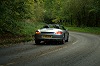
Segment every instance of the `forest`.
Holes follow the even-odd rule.
[[[36,26],[41,26],[41,24],[46,23],[52,23],[63,24],[64,26],[79,27],[100,27],[100,0],[0,0],[0,35],[2,35],[8,33],[15,35],[25,35],[32,34],[34,29],[39,28]]]

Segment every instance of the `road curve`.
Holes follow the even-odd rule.
[[[47,44],[37,45],[35,45],[34,41],[26,43],[21,43],[15,46],[10,47],[6,48],[0,48],[0,66],[100,66],[100,36],[91,34],[75,32],[70,32],[69,42],[67,42],[63,45],[61,45],[51,42]]]

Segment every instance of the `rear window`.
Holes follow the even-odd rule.
[[[59,29],[61,27],[54,25],[46,25],[42,27],[45,28],[55,28]]]

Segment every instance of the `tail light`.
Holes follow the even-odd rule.
[[[60,35],[64,32],[59,31],[54,34],[58,34]]]
[[[40,34],[40,31],[36,31],[36,34]]]

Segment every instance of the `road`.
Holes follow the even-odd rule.
[[[66,43],[62,45],[51,42],[47,44],[37,45],[35,45],[34,41],[23,43],[6,48],[0,48],[0,66],[100,66],[100,36],[91,34],[75,32],[70,32],[69,42],[66,42]]]

